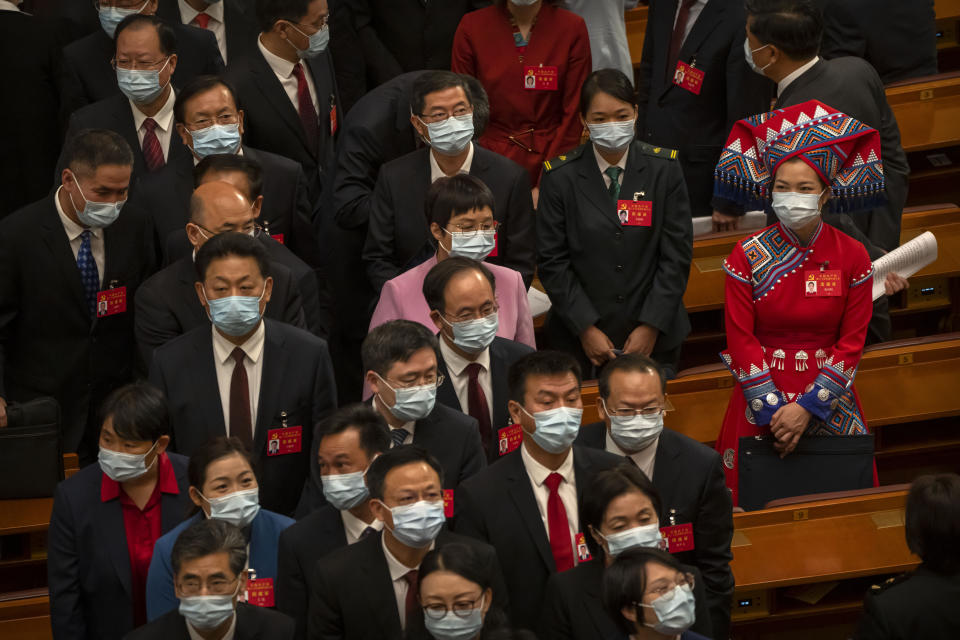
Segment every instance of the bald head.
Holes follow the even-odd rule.
[[[187,232],[193,246],[198,249],[213,235],[230,231],[252,234],[257,212],[243,192],[232,184],[220,181],[212,181],[202,184],[194,190],[190,202],[190,221],[187,225]]]

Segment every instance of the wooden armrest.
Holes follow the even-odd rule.
[[[898,484],[855,490],[843,491],[804,495],[778,499],[769,502],[764,505],[764,509],[774,508],[779,507],[826,500],[848,498],[904,491],[909,490],[910,484]]]

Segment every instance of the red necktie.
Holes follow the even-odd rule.
[[[298,62],[294,67],[293,72],[297,80],[297,92],[299,116],[306,136],[306,140],[310,149],[316,150],[318,137],[318,117],[311,98],[302,63]]]
[[[195,17],[193,21],[197,26],[203,29],[207,29],[210,18],[209,14],[203,13],[198,13]]]
[[[403,577],[407,583],[408,587],[405,599],[405,628],[411,628],[411,621],[418,615],[419,603],[417,586],[418,570],[409,570]]]
[[[483,368],[479,363],[470,363],[466,369],[468,376],[468,414],[477,419],[484,450],[489,451],[491,436],[491,419],[487,399],[479,381],[478,377]]]
[[[252,438],[251,413],[248,378],[244,363],[245,353],[240,347],[236,347],[232,353],[232,356],[236,362],[231,380],[229,403],[230,416],[229,421],[229,435],[240,439],[250,450],[252,446]]]
[[[574,559],[567,514],[559,494],[558,489],[564,478],[559,473],[553,472],[546,478],[545,483],[550,491],[547,506],[548,525],[550,545],[555,561],[557,571],[562,572],[574,567]]]
[[[142,124],[145,131],[142,143],[142,150],[148,170],[152,172],[164,167],[165,162],[161,146],[159,140],[154,131],[157,126],[156,121],[152,118],[147,117]]]
[[[672,78],[679,57],[679,53],[683,43],[691,7],[697,0],[681,0],[681,2],[670,44],[668,59],[667,77]]]

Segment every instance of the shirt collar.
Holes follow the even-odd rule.
[[[297,62],[291,62],[269,51],[263,44],[259,36],[257,42],[259,49],[265,60],[275,74],[283,78],[289,78],[292,74]]]
[[[399,561],[389,550],[386,544],[385,536],[381,535],[381,544],[387,563],[391,579],[391,581],[396,581],[400,579],[409,572],[418,569],[418,567],[408,567]],[[431,541],[430,550],[434,549],[436,543]]]
[[[814,58],[782,79],[777,86],[777,96],[779,97],[786,88],[794,81],[815,65],[820,60],[819,56],[815,56]]]
[[[429,158],[431,173],[431,182],[435,181],[441,177],[445,177],[446,175],[437,162],[433,149],[430,149]],[[472,166],[472,162],[474,155],[474,145],[470,141],[467,155],[462,165],[458,170],[458,174],[469,174]]]
[[[538,487],[542,486],[549,475],[553,473],[559,473],[567,482],[571,482],[573,478],[573,448],[571,447],[566,458],[557,470],[552,470],[544,466],[538,462],[530,455],[525,447],[521,446],[521,457],[527,473]]]
[[[489,371],[490,367],[490,362],[489,347],[483,350],[475,360],[471,361],[458,354],[455,350],[450,347],[442,336],[439,336],[440,349],[449,373],[456,376],[461,376],[467,367],[474,362],[480,365],[484,370]]]
[[[199,12],[192,7],[184,0],[178,0],[181,18],[184,24],[191,24]],[[212,2],[201,12],[207,14],[211,18],[222,23],[224,12],[223,2]]]
[[[231,357],[234,349],[238,346],[243,350],[247,358],[256,363],[262,354],[264,346],[265,336],[265,324],[262,319],[257,328],[251,336],[241,345],[236,345],[228,340],[217,331],[216,327],[212,325],[214,354],[217,361],[221,364],[226,364]]]
[[[84,231],[89,230],[94,238],[100,238],[103,232],[103,228],[94,228],[86,229],[68,217],[62,207],[60,202],[59,195],[63,185],[60,185],[54,195],[54,200],[55,206],[70,242],[76,240]]]
[[[175,102],[175,90],[171,88],[168,97],[161,109],[155,115],[151,116],[157,124],[158,128],[165,133],[171,130],[173,122],[173,109]],[[132,109],[135,125],[135,130],[139,131],[148,116],[143,113],[132,100],[128,100]]]
[[[626,458],[630,458],[641,470],[646,471],[652,459],[655,457],[659,441],[659,436],[650,444],[636,453],[630,454],[623,451],[612,438],[608,429],[606,433],[606,451]]]
[[[233,640],[235,636],[237,615],[235,611],[232,617],[230,626],[221,640]],[[197,632],[190,623],[185,620],[190,640],[204,640],[204,637]]]
[[[162,493],[177,495],[179,494],[179,488],[173,466],[165,452],[157,456],[158,472],[158,476],[157,489]],[[121,496],[121,484],[111,478],[105,473],[102,472],[101,489],[101,501],[106,502],[116,499]]]
[[[596,145],[591,145],[601,173],[604,173],[610,166],[617,166],[625,171],[627,157],[629,154],[629,150],[624,152],[618,162],[614,165],[612,165],[604,159],[597,149]]]
[[[388,428],[389,428],[391,432],[396,429],[402,428],[408,431],[412,435],[414,434],[415,426],[415,421],[408,421],[399,427],[395,427],[388,424]],[[371,400],[371,405],[374,411],[380,412],[379,411],[376,401],[377,397],[375,393]]]
[[[383,522],[375,518],[370,524],[366,523],[352,514],[349,510],[342,510],[340,512],[346,533],[349,539],[359,539],[366,528],[371,527],[377,531],[381,531],[383,527]]]

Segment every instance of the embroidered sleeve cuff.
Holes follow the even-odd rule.
[[[850,285],[850,288],[854,288],[861,285],[871,281],[873,276],[873,270],[872,265],[865,273],[859,274],[854,276],[853,280]]]
[[[725,259],[722,265],[723,270],[725,271],[727,275],[737,280],[746,284],[751,284],[749,279],[749,274],[739,272],[731,266],[726,259]]]
[[[732,358],[728,352],[722,352],[721,357],[730,370],[740,383],[748,409],[752,414],[756,425],[760,426],[769,424],[773,416],[783,403],[782,396],[774,384],[769,369],[765,366],[761,369],[756,365],[752,365],[749,374],[742,369],[738,370],[732,366]]]
[[[823,421],[827,421],[836,407],[840,398],[846,390],[849,378],[840,375],[836,369],[828,364],[828,366],[823,367],[809,390],[804,393],[796,402],[806,409],[813,415]]]

